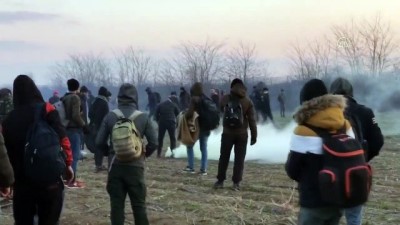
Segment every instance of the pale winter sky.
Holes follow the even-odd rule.
[[[121,50],[129,45],[147,50],[157,55],[164,55],[181,41],[203,42],[207,39],[226,42],[234,44],[240,41],[255,43],[259,57],[266,58],[270,61],[272,73],[282,74],[288,66],[286,59],[288,46],[295,41],[311,41],[324,35],[333,24],[344,24],[353,18],[358,19],[369,18],[380,12],[384,19],[390,21],[395,31],[399,31],[400,21],[398,14],[400,7],[400,1],[394,0],[338,0],[334,1],[308,0],[153,0],[6,0],[0,0],[0,85],[11,84],[16,75],[23,73],[32,73],[37,83],[44,84],[49,82],[51,74],[49,68],[56,62],[60,62],[70,54],[91,52],[112,55],[113,50]]]

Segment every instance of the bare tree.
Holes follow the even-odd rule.
[[[175,64],[174,67],[176,69],[181,73],[187,75],[185,79],[189,79],[191,83],[195,82],[210,83],[213,81],[217,81],[217,78],[223,69],[222,64],[221,50],[223,46],[221,43],[216,43],[208,40],[201,44],[190,43],[192,42],[181,43],[177,48],[178,54],[176,58],[171,61],[171,64]]]
[[[344,60],[348,65],[352,74],[359,74],[362,72],[363,62],[363,50],[364,52],[363,38],[360,33],[357,25],[355,21],[351,19],[351,23],[348,25],[336,25],[332,27],[332,31],[335,41],[331,42],[334,44],[333,49],[335,49],[337,55],[337,59],[339,58]]]
[[[265,73],[263,66],[263,62],[257,60],[256,49],[256,44],[247,44],[240,42],[237,47],[234,47],[228,54],[226,58],[227,63],[224,71],[229,81],[236,77],[242,79],[246,83]]]
[[[366,20],[360,24],[360,33],[364,40],[365,48],[365,57],[366,64],[371,75],[378,76],[382,75],[383,72],[388,69],[390,65],[389,61],[392,54],[398,47],[394,40],[394,36],[389,22],[384,22],[380,14],[378,14],[370,21]]]
[[[129,82],[133,83],[139,86],[143,85],[148,82],[149,77],[154,73],[155,65],[155,61],[151,57],[146,55],[144,51],[135,49],[131,46],[124,51],[119,54],[115,57],[117,62],[119,81],[120,83]]]
[[[80,83],[88,85],[108,85],[113,84],[114,78],[112,75],[111,70],[108,63],[101,55],[97,55],[91,54],[82,55],[76,54],[78,55],[70,55],[68,59],[61,63],[57,63],[52,69],[53,78],[52,79],[53,83],[59,86],[65,86],[67,79],[73,78],[78,79]]]

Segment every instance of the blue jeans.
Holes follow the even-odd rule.
[[[67,135],[69,139],[71,146],[73,158],[72,166],[73,172],[74,170],[75,177],[76,179],[77,165],[80,158],[80,148],[81,140],[80,131],[78,130],[69,129],[71,130],[67,130]]]
[[[208,138],[210,134],[210,131],[205,132],[201,131],[200,130],[199,139],[201,155],[201,165],[200,170],[202,171],[206,171],[207,169],[208,156],[207,149],[207,144]],[[189,168],[194,169],[194,153],[193,146],[188,146],[187,148],[188,166]]]
[[[341,209],[332,207],[322,208],[309,208],[301,207],[300,209],[298,225],[339,225],[339,222],[342,215],[342,213]]]
[[[345,212],[345,216],[347,224],[348,225],[361,225],[362,215],[362,210],[363,206],[361,205],[351,208],[348,208],[344,210]]]

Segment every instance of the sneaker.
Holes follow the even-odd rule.
[[[194,174],[195,172],[195,170],[189,167],[185,167],[187,168],[183,169],[183,171],[189,173]]]
[[[215,182],[215,183],[213,187],[215,189],[222,189],[223,187],[223,181],[219,181]]]
[[[234,183],[232,187],[232,190],[236,191],[240,191],[240,188],[239,183]]]
[[[203,170],[201,170],[197,173],[202,176],[206,176],[207,174],[207,172]]]
[[[75,189],[84,188],[85,186],[83,182],[76,181],[72,183],[67,185],[67,188],[71,189]]]

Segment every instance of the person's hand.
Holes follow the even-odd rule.
[[[10,195],[11,193],[11,191],[10,187],[0,187],[0,196],[2,197],[6,197]]]
[[[67,184],[69,184],[73,181],[74,175],[74,174],[73,170],[71,166],[68,166],[66,170],[66,176]]]
[[[251,146],[255,144],[257,142],[256,139],[257,138],[251,138],[250,146],[251,144]]]

